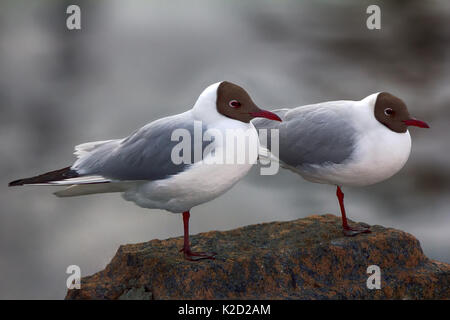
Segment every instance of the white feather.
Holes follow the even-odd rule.
[[[122,182],[117,183],[107,183],[91,184],[73,185],[63,190],[58,191],[53,194],[59,197],[70,197],[86,195],[93,194],[101,193],[122,192],[126,191],[130,186],[130,184],[135,184],[132,182],[128,183]]]
[[[101,176],[85,176],[81,177],[73,178],[57,181],[52,181],[47,183],[47,185],[72,185],[85,184],[102,183],[106,183],[111,182],[111,180],[103,177]]]
[[[102,141],[97,141],[84,143],[79,145],[75,146],[75,150],[74,154],[79,158],[87,154],[92,151],[96,148],[106,143],[108,143],[115,140],[106,140]]]

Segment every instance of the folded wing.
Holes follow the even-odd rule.
[[[256,119],[252,122],[258,130],[262,129],[279,129],[279,157],[282,162],[293,167],[300,167],[310,165],[317,165],[326,163],[335,164],[344,162],[351,157],[354,147],[354,130],[351,122],[348,117],[342,116],[342,112],[345,112],[344,108],[340,108],[340,104],[345,102],[324,103],[299,107],[292,109],[282,109],[273,111],[282,118],[283,122],[268,121],[261,119]],[[271,150],[270,130],[268,130],[268,136],[267,147]],[[260,142],[264,145],[264,140]]]
[[[172,141],[172,133],[177,129],[184,129],[190,136],[191,155],[190,159],[194,162],[194,120],[189,112],[168,117],[157,120],[139,129],[125,139],[111,140],[102,142],[86,144],[77,147],[76,152],[80,157],[71,168],[83,176],[100,176],[115,181],[154,180],[160,180],[183,171],[191,163],[184,163],[176,164],[171,157],[174,146],[181,142],[177,140]],[[206,145],[200,137],[200,142],[203,150]]]

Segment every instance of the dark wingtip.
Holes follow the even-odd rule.
[[[63,180],[65,179],[77,177],[79,176],[77,172],[71,169],[71,167],[67,167],[65,168],[49,172],[36,176],[28,178],[21,179],[13,181],[8,184],[9,187],[16,186],[20,186],[32,184],[44,184],[53,181]]]
[[[8,183],[8,187],[18,186],[22,186],[23,185],[23,181],[21,178],[20,180],[16,180]]]

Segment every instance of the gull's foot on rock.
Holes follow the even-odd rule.
[[[189,247],[188,249],[183,248],[179,251],[184,253],[184,257],[186,260],[193,261],[205,260],[206,259],[215,260],[215,256],[218,254],[214,252],[192,252]]]
[[[368,226],[353,227],[350,227],[348,226],[343,228],[343,232],[345,236],[351,237],[355,236],[359,234],[366,233],[371,233],[370,227]]]

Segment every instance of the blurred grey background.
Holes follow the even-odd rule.
[[[450,77],[450,1],[440,1],[236,1],[16,1],[2,1],[0,5],[0,168],[0,298],[63,298],[66,291],[66,267],[72,264],[80,265],[83,277],[103,269],[120,245],[182,235],[182,221],[180,216],[157,210],[146,210],[124,201],[117,194],[58,199],[51,194],[54,189],[47,187],[7,188],[8,181],[71,165],[73,146],[83,142],[124,137],[147,122],[189,109],[205,86],[221,80],[233,81],[245,87],[262,108],[291,107],[328,100],[349,99],[358,100],[374,92],[388,91],[404,99],[413,115],[431,124],[430,130],[412,129],[413,148],[410,160],[402,171],[388,181],[365,188],[344,189],[349,217],[354,220],[402,229],[417,236],[427,256],[450,263],[450,163],[449,159]],[[333,186],[312,184],[287,171],[281,171],[275,176],[260,176],[255,167],[248,176],[229,192],[217,199],[192,210],[191,233],[213,230],[225,230],[244,225],[277,220],[291,220],[314,214],[340,214]],[[80,4],[82,12],[82,31],[67,31],[65,23],[68,4]],[[366,27],[368,4],[379,4],[382,11],[382,30],[370,32]]]

